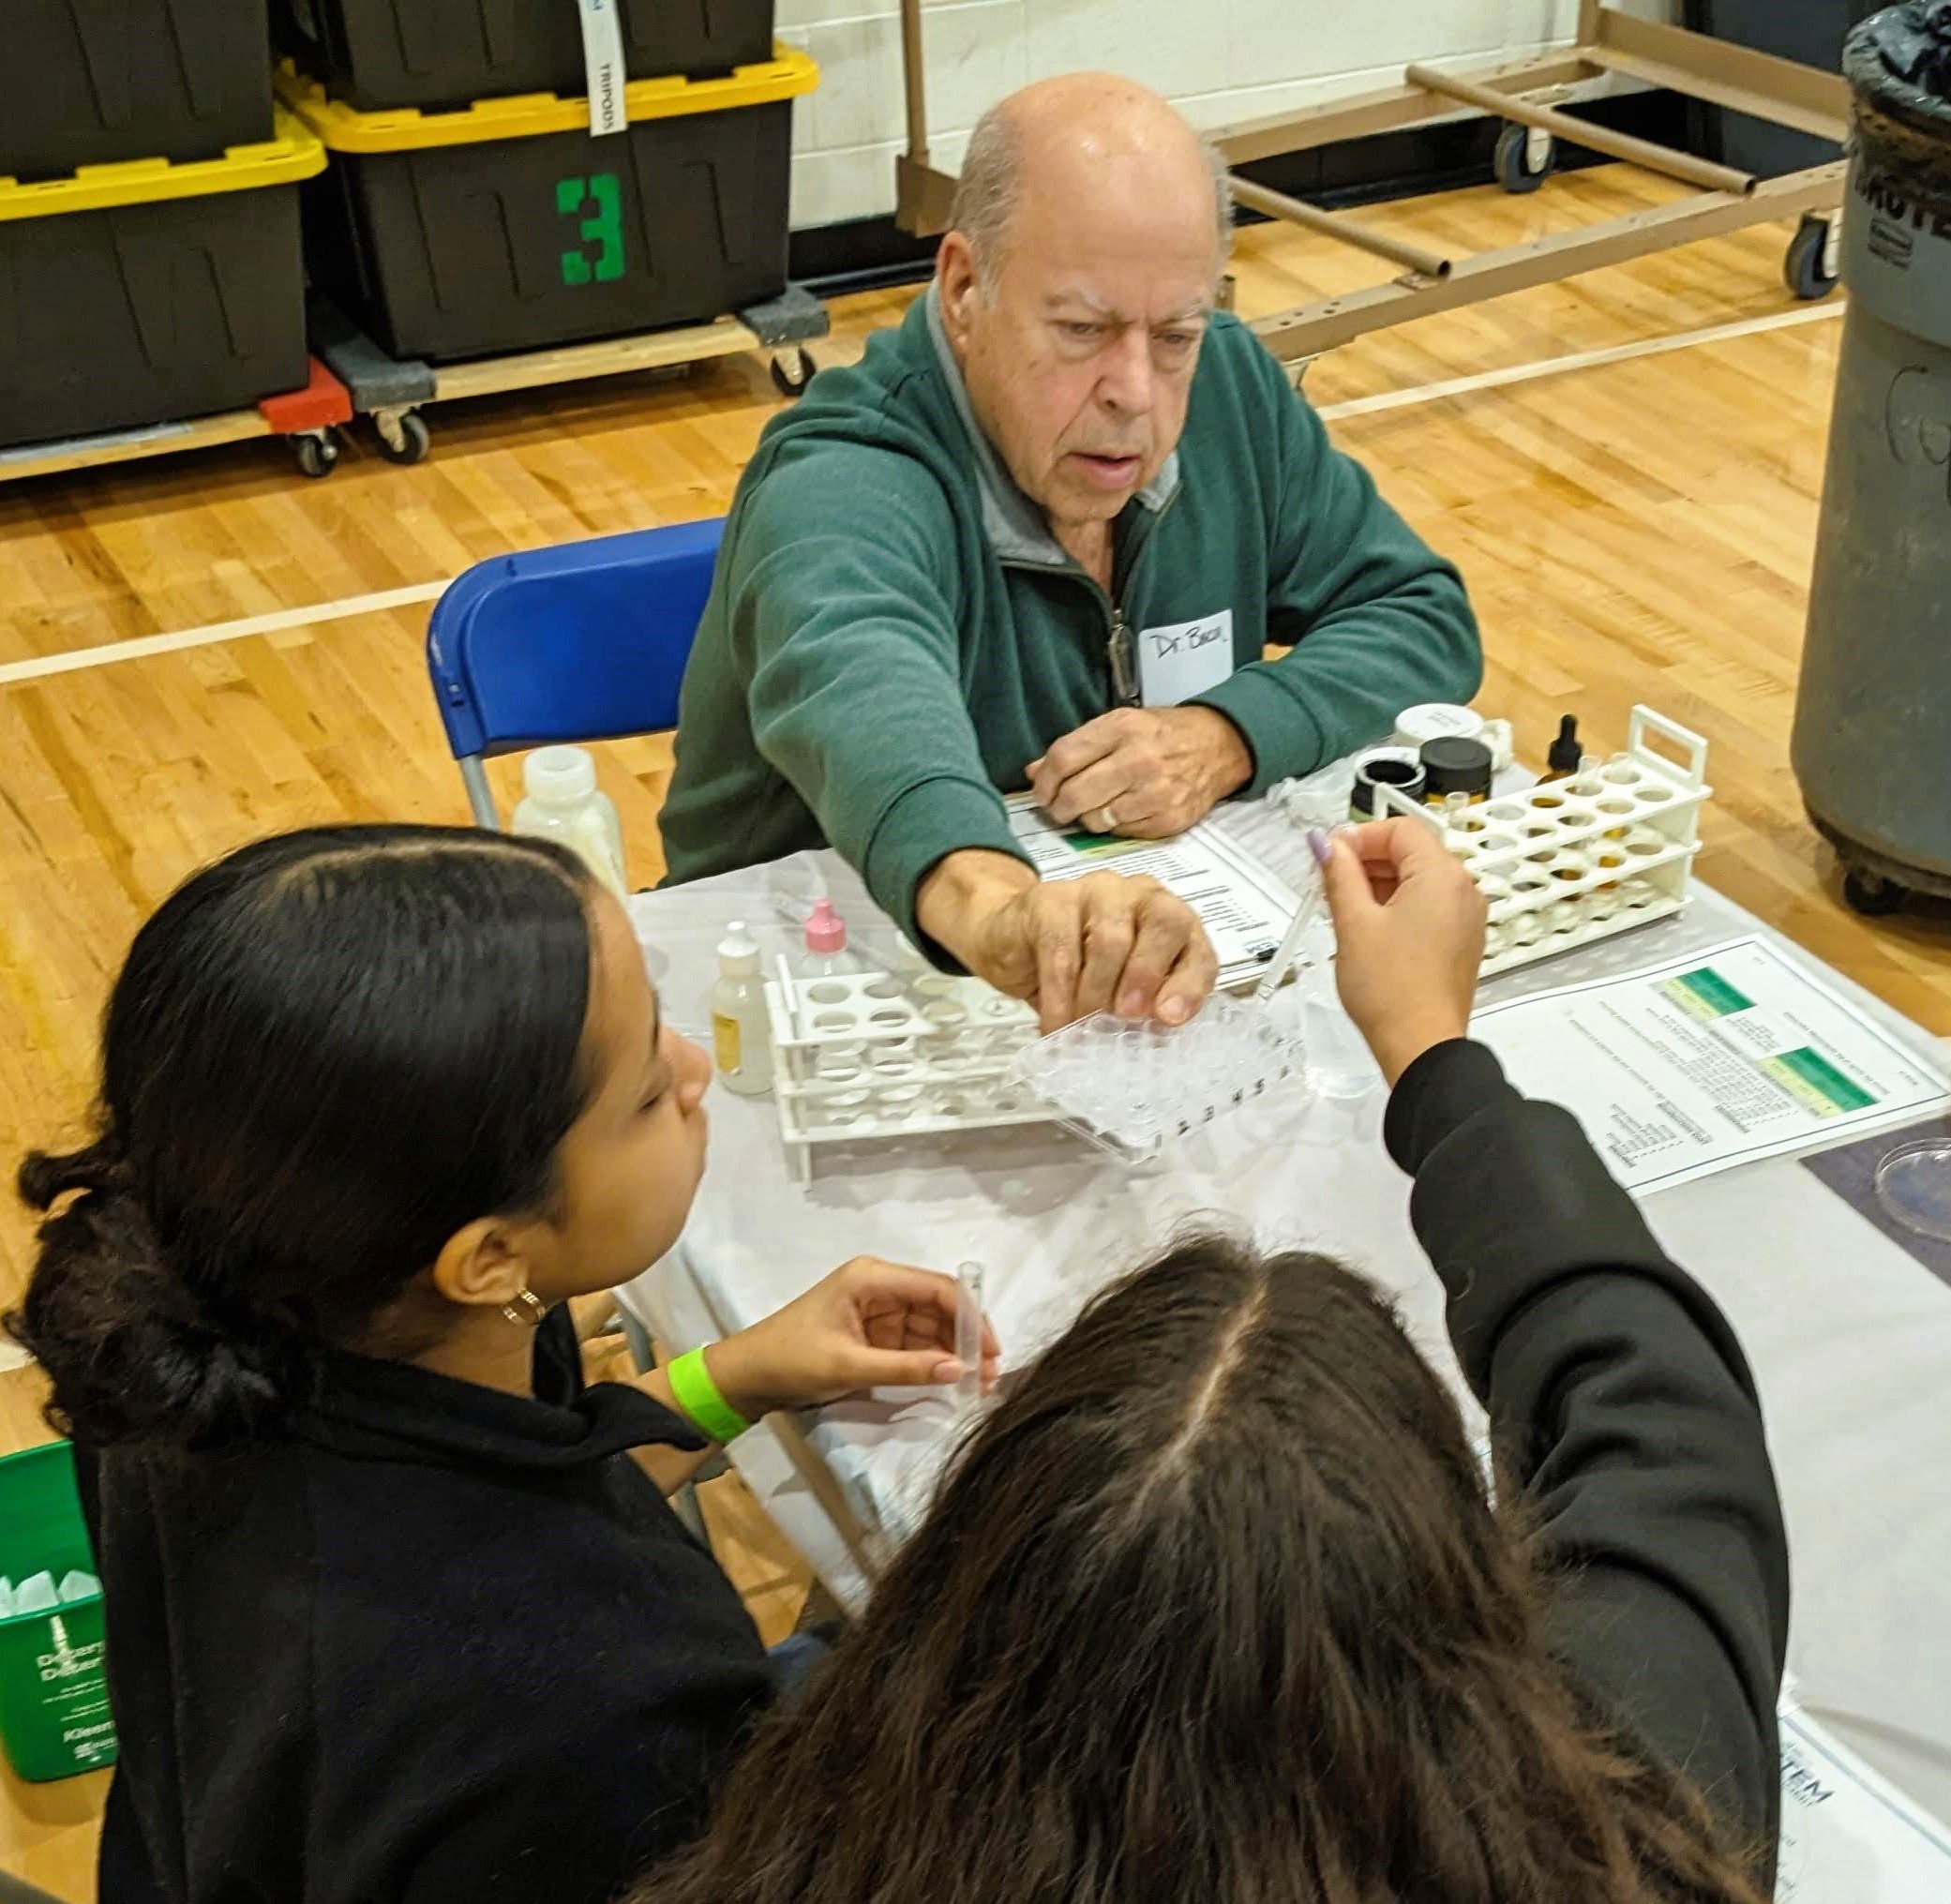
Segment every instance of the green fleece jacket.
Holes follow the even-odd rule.
[[[1407,705],[1468,698],[1480,682],[1480,644],[1460,578],[1383,502],[1363,469],[1332,448],[1318,419],[1244,325],[1216,313],[1201,351],[1180,444],[1162,472],[1118,517],[1110,597],[1062,550],[976,425],[930,292],[851,368],[826,370],[766,430],[736,494],[682,694],[674,775],[661,820],[671,884],[831,843],[860,871],[876,900],[911,934],[917,884],[946,853],[969,847],[1015,851],[1000,794],[1027,787],[1025,768],[1059,737],[1132,697],[1131,652],[1146,632],[1232,615],[1231,673],[1192,699],[1227,714],[1253,753],[1252,793],[1386,735]]]

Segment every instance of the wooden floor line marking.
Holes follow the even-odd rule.
[[[1330,423],[1453,398],[1535,381],[1824,322],[1840,317],[1846,307],[1839,299],[1820,306],[1798,308],[1710,327],[1446,380],[1320,407],[1319,416]],[[192,629],[141,637],[0,664],[0,687],[75,671],[344,620],[365,614],[433,602],[450,584],[441,579],[318,605],[283,609]]]

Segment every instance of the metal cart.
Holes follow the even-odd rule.
[[[1577,43],[1565,51],[1462,75],[1415,64],[1397,87],[1294,113],[1236,124],[1213,135],[1231,166],[1474,112],[1503,119],[1494,163],[1499,182],[1511,192],[1534,191],[1553,169],[1558,141],[1573,143],[1699,187],[1694,195],[1643,212],[1454,260],[1234,175],[1237,202],[1341,241],[1402,267],[1388,282],[1274,313],[1253,325],[1272,354],[1297,373],[1323,351],[1370,332],[1781,217],[1801,215],[1784,259],[1784,279],[1797,297],[1819,299],[1837,283],[1833,213],[1840,203],[1845,168],[1841,160],[1766,179],[1572,117],[1559,108],[1593,82],[1614,74],[1841,143],[1848,133],[1849,95],[1841,76],[1623,13],[1599,0],[1582,0]],[[897,222],[915,236],[946,230],[954,180],[929,157],[921,0],[901,0],[908,149],[897,158]]]

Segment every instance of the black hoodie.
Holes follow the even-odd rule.
[[[1422,1055],[1397,1084],[1384,1130],[1390,1155],[1416,1178],[1410,1210],[1418,1237],[1447,1288],[1449,1336],[1560,1583],[1552,1604],[1551,1643],[1599,1710],[1703,1787],[1734,1846],[1758,1846],[1772,1874],[1779,1819],[1780,1773],[1777,1711],[1790,1612],[1787,1543],[1755,1386],[1734,1332],[1713,1301],[1659,1247],[1632,1200],[1612,1178],[1575,1119],[1561,1107],[1523,1098],[1486,1048],[1460,1039]]]
[[[518,1398],[397,1363],[336,1356],[319,1404],[281,1436],[180,1459],[118,1448],[79,1463],[106,1597],[108,1672],[122,1751],[105,1818],[100,1865],[101,1904],[603,1904],[637,1868],[698,1830],[712,1790],[770,1687],[765,1653],[736,1592],[626,1450],[642,1444],[700,1448],[698,1433],[641,1392],[617,1384],[584,1387],[566,1310],[537,1331],[535,1400]]]

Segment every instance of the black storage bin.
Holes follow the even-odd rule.
[[[302,66],[323,82],[329,97],[368,112],[403,106],[458,107],[486,97],[529,93],[575,94],[587,86],[578,0],[279,0],[279,37]],[[772,59],[775,0],[618,0],[617,14],[628,79],[717,76]]]
[[[1888,0],[1685,0],[1684,20],[1690,28],[1748,49],[1788,58],[1831,72],[1838,70],[1843,41],[1853,26],[1886,4]],[[1694,103],[1701,148],[1718,160],[1762,176],[1774,175],[1831,162],[1838,157],[1837,146],[1808,134],[1717,106]]]
[[[284,121],[281,139],[228,158],[110,181],[77,179],[34,186],[0,186],[0,446],[46,442],[174,422],[241,407],[307,384],[308,373],[298,181],[323,169],[324,153],[295,121]]]
[[[270,140],[273,127],[266,0],[0,0],[0,177],[32,180],[64,176],[85,165],[151,157],[188,161],[220,157],[229,147]]]
[[[332,151],[332,167],[307,195],[307,248],[313,281],[394,356],[440,361],[498,354],[707,320],[778,294],[786,288],[791,96],[811,89],[818,70],[805,55],[790,53],[730,81],[633,83],[628,130],[598,139],[589,134],[585,101],[498,99],[459,114],[364,114],[324,100],[317,89],[286,76],[280,86]]]

